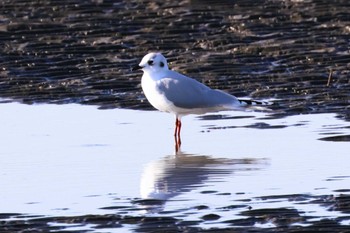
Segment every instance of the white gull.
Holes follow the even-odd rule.
[[[149,53],[143,57],[143,58],[139,64],[132,69],[137,70],[141,69],[144,72],[141,80],[141,86],[146,97],[152,106],[161,111],[171,113],[175,115],[176,119],[175,134],[174,134],[176,141],[180,146],[181,142],[180,137],[181,125],[181,117],[190,114],[203,114],[209,112],[214,112],[226,110],[243,110],[252,105],[265,105],[265,103],[252,100],[241,100],[223,91],[211,88],[201,83],[196,80],[171,70],[169,70],[166,58],[160,53]]]

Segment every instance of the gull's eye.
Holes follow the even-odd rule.
[[[153,60],[150,60],[146,63],[148,63],[148,65],[152,66],[153,64]]]
[[[162,62],[160,62],[160,67],[164,67],[164,63]]]

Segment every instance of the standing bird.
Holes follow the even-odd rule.
[[[252,105],[262,105],[265,103],[249,100],[242,100],[238,99],[234,96],[219,90],[213,89],[191,78],[174,71],[169,70],[166,58],[160,53],[149,53],[143,57],[143,58],[139,64],[133,68],[133,71],[141,69],[144,72],[141,80],[141,86],[146,97],[152,106],[161,111],[174,114],[176,118],[175,129],[175,134],[176,148],[178,149],[181,144],[180,134],[181,130],[181,117],[190,114],[203,114],[209,112],[214,112],[226,110],[241,110]]]

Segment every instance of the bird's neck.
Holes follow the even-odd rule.
[[[165,75],[166,77],[166,71],[164,70],[148,70],[144,72],[144,76],[147,78],[149,78],[155,81],[162,79]]]

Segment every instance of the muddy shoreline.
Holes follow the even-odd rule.
[[[266,233],[273,232],[348,232],[350,229],[346,222],[350,222],[350,215],[334,218],[325,218],[321,216],[310,216],[293,208],[280,208],[250,209],[249,202],[254,200],[247,200],[247,205],[235,206],[226,206],[221,208],[221,211],[229,211],[238,208],[242,209],[241,216],[242,218],[230,220],[220,221],[220,214],[206,214],[196,221],[189,221],[183,220],[179,217],[160,216],[133,216],[132,211],[146,209],[161,204],[159,200],[143,199],[130,200],[134,207],[116,206],[106,208],[115,210],[115,214],[72,216],[59,216],[55,217],[45,216],[34,216],[22,214],[10,213],[0,213],[1,232],[13,232],[22,231],[31,232],[46,231],[65,232],[69,231],[72,227],[81,228],[78,232],[86,232],[127,227],[132,229],[136,232],[262,232]],[[256,197],[267,202],[273,202],[286,199],[291,202],[298,203],[319,205],[331,211],[339,211],[346,214],[350,213],[350,199],[349,190],[339,190],[339,192],[347,194],[317,196],[298,194],[276,196]],[[210,222],[223,223],[227,227],[214,227],[210,228]],[[208,206],[194,206],[189,208],[199,212],[203,209],[208,209]],[[198,224],[208,224],[207,228],[198,227]],[[257,227],[257,225],[266,225],[263,227]]]
[[[171,1],[44,1],[8,1],[0,2],[0,102],[19,102],[27,104],[42,103],[62,104],[73,103],[96,105],[102,109],[123,108],[152,110],[142,93],[140,86],[141,73],[134,73],[129,70],[149,51],[162,51],[168,58],[170,68],[195,78],[213,88],[218,88],[240,97],[249,97],[259,99],[272,99],[275,104],[270,107],[277,111],[274,117],[283,117],[288,115],[318,113],[335,113],[344,120],[350,120],[349,96],[350,44],[350,3],[346,0],[325,1],[321,0],[295,1],[266,0],[262,2],[250,1],[181,1],[175,3]],[[204,229],[197,224],[215,221],[220,223],[220,214],[205,215],[197,221],[182,221],[180,217],[163,217],[133,216],[132,208],[115,206],[115,214],[75,216],[34,216],[21,213],[0,213],[0,232],[24,231],[29,232],[46,231],[67,232],[73,226],[82,227],[81,232],[130,226],[137,232],[230,232],[349,232],[349,221],[350,205],[349,190],[339,190],[339,195],[318,196],[295,194],[278,197],[274,196],[257,198],[269,201],[277,201],[282,198],[295,202],[315,203],[329,210],[339,211],[347,215],[332,219],[312,216],[288,208],[266,209],[249,209],[249,199],[242,207],[228,206],[222,209],[242,208],[241,219],[222,222],[230,227]],[[136,209],[142,209],[142,201],[157,205],[159,201],[130,200]],[[192,207],[196,212],[207,206]],[[257,227],[268,223],[272,226]]]
[[[262,4],[251,1],[220,1],[215,4],[205,1],[182,1],[175,5],[172,1],[158,2],[70,1],[50,1],[43,3],[27,1],[8,1],[1,4],[0,38],[2,51],[0,55],[0,97],[26,103],[75,103],[99,105],[103,108],[113,108],[152,109],[144,97],[140,88],[140,73],[131,72],[130,68],[138,62],[149,51],[162,51],[169,60],[171,68],[186,74],[214,88],[219,88],[238,96],[245,96],[261,99],[277,99],[278,107],[289,114],[331,112],[339,113],[348,118],[349,112],[349,34],[349,3],[344,0],[337,0],[331,4],[326,1],[281,1],[267,0]]]

